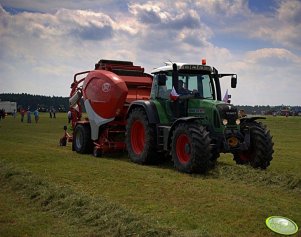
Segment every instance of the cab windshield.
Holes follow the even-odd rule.
[[[196,97],[208,99],[214,99],[215,96],[213,86],[213,81],[210,76],[211,75],[205,74],[187,74],[179,73],[179,77],[178,94],[183,95],[194,94],[197,96]],[[167,74],[167,78],[166,85],[167,89],[170,90],[172,89],[172,78],[171,73]]]

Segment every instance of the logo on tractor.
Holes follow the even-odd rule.
[[[104,83],[102,86],[102,91],[107,93],[108,92],[111,90],[111,86],[110,83]]]

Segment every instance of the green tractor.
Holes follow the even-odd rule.
[[[126,135],[125,140],[130,159],[134,162],[141,164],[148,164],[156,162],[166,155],[171,156],[174,165],[177,170],[187,173],[205,173],[215,165],[220,153],[232,153],[236,164],[248,164],[255,168],[267,169],[273,157],[273,142],[269,130],[257,119],[265,119],[261,117],[239,117],[237,108],[231,104],[222,101],[220,79],[225,76],[231,76],[231,87],[236,89],[237,79],[237,74],[219,74],[215,68],[208,66],[205,62],[201,65],[177,63],[168,63],[164,66],[153,70],[153,80],[150,99],[133,101],[129,106],[127,116]]]

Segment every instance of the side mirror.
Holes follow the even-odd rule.
[[[233,75],[231,78],[231,88],[236,88],[237,84],[237,75]]]
[[[163,86],[166,85],[167,76],[164,74],[159,74],[158,77],[158,84],[159,86]]]

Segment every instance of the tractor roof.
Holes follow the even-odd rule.
[[[170,62],[165,62],[165,66],[160,67],[153,69],[151,73],[154,74],[161,72],[172,71],[173,69],[173,65],[174,63],[176,64],[179,71],[185,70],[186,71],[205,71],[212,72],[212,68],[210,66],[198,64],[194,64],[184,63],[174,62],[175,63]]]

